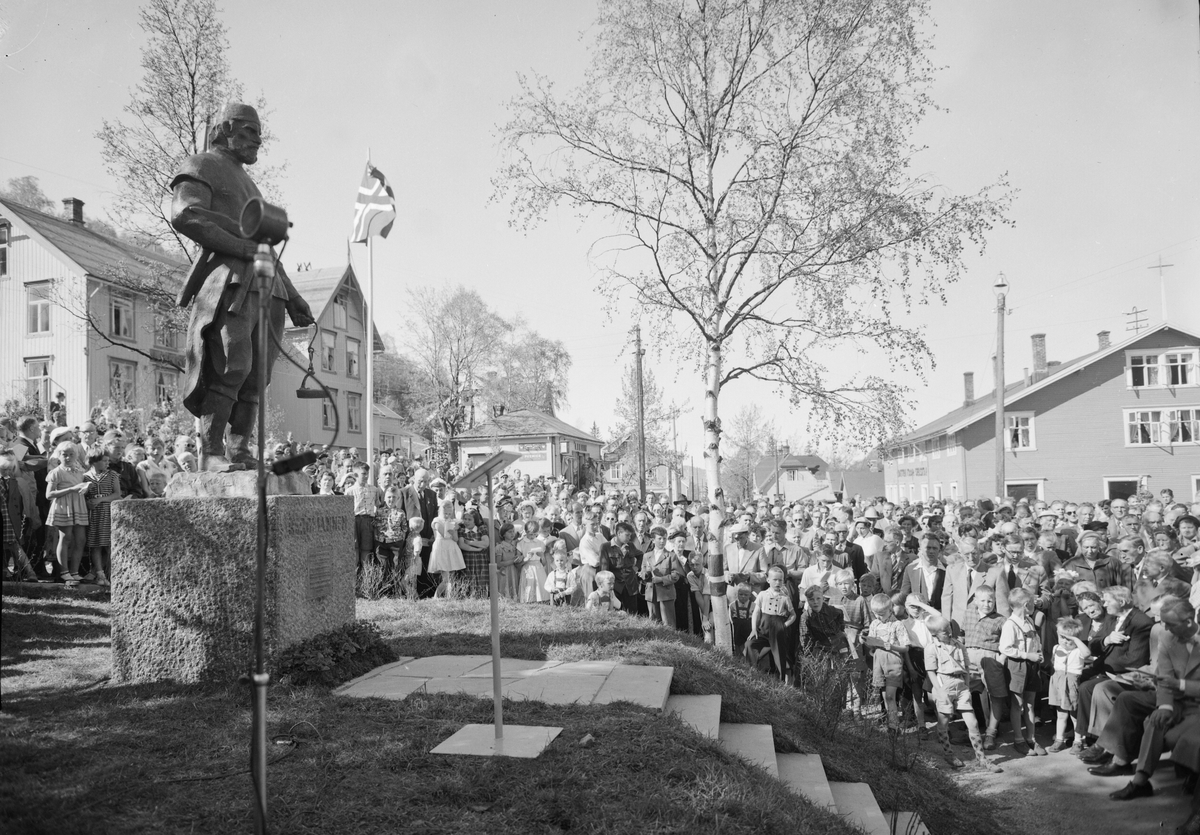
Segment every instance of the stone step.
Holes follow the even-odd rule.
[[[712,739],[717,739],[720,722],[721,695],[670,695],[667,700],[665,712],[676,714],[685,723],[693,727],[698,733]]]
[[[848,783],[830,782],[829,785],[839,814],[852,823],[860,827],[869,835],[891,835],[891,828],[887,819],[883,814],[868,784],[864,783]]]
[[[836,804],[820,756],[815,754],[779,753],[776,755],[779,777],[793,792],[805,797],[818,806],[836,808]]]
[[[887,817],[890,828],[890,835],[930,835],[929,829],[925,826],[916,812],[901,812],[887,812]]]
[[[773,739],[773,731],[771,725],[761,724],[753,724],[721,723],[718,730],[718,738],[722,746],[731,753],[741,757],[752,764],[764,768],[772,775],[778,777],[779,773]]]
[[[665,708],[670,692],[670,687],[673,674],[673,667],[633,665],[617,665],[607,676],[591,703],[601,705],[621,701],[626,701],[661,712]],[[537,678],[554,678],[554,674],[537,676]]]

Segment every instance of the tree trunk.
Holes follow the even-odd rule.
[[[720,526],[725,514],[725,503],[720,481],[720,426],[718,408],[721,375],[722,345],[714,340],[708,347],[709,352],[706,367],[706,381],[704,415],[704,456],[709,502],[712,508],[709,515],[710,531],[718,538],[717,547],[724,551],[724,533]],[[713,593],[710,599],[714,631],[714,645],[722,651],[728,653],[732,651],[732,635],[727,596]],[[722,556],[722,571],[724,571],[724,560]]]

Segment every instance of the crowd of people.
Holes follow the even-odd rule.
[[[1094,502],[1008,500],[893,502],[878,497],[834,502],[764,500],[716,505],[687,498],[575,489],[561,481],[514,472],[499,474],[493,495],[456,490],[423,463],[386,450],[367,463],[354,450],[322,451],[308,471],[316,494],[352,497],[359,567],[379,571],[386,592],[420,598],[488,594],[490,549],[494,541],[499,593],[517,604],[588,607],[618,616],[646,617],[702,637],[788,683],[813,662],[846,672],[848,710],[876,714],[891,733],[929,734],[930,718],[947,763],[963,767],[950,742],[950,724],[963,720],[977,768],[999,770],[987,753],[1010,743],[1014,754],[1034,757],[1072,751],[1098,775],[1131,778],[1112,798],[1125,801],[1153,793],[1150,779],[1165,749],[1194,785],[1200,768],[1200,643],[1195,612],[1200,602],[1200,503],[1176,502],[1169,491]],[[27,420],[0,422],[0,483],[5,569],[30,579],[107,582],[111,501],[161,496],[172,474],[197,468],[191,438],[181,435],[169,453],[161,441],[127,444],[120,431],[86,424],[77,430]],[[1054,739],[1045,747],[1034,733],[1041,717],[1053,717]],[[285,441],[269,448],[277,459],[298,453],[297,445]],[[1200,831],[1200,817],[1193,815],[1184,831]]]

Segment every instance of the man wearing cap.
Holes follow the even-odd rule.
[[[690,503],[688,498],[685,494],[681,494],[674,500],[673,505],[677,507],[681,506],[684,510],[684,515],[685,521],[690,520],[695,515],[688,511]]]
[[[266,358],[259,356],[258,328],[260,293],[255,289],[252,262],[258,243],[241,235],[240,217],[247,202],[262,195],[243,167],[256,162],[261,141],[259,116],[252,106],[233,103],[226,106],[209,135],[209,151],[186,158],[172,180],[172,228],[201,246],[178,300],[180,307],[191,307],[185,357],[185,376],[182,391],[184,406],[199,419],[200,450],[204,469],[226,470],[232,465],[249,466],[256,463],[248,448],[258,409],[258,377],[263,374],[269,380],[283,330],[285,310],[295,327],[304,327],[315,323],[311,312],[278,263],[268,313],[268,326],[275,338],[269,345]],[[226,459],[225,432],[229,427],[232,449]]]
[[[749,541],[749,526],[740,522],[729,528],[731,542],[724,548],[726,573],[725,580],[727,584],[735,585],[747,582],[757,589],[766,588],[765,572],[761,560],[762,550],[760,544]]]

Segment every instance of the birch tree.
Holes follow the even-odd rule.
[[[711,501],[722,505],[720,486],[721,395],[728,384],[749,378],[773,385],[808,415],[810,435],[832,434],[868,447],[901,428],[909,390],[879,373],[833,374],[830,361],[862,353],[858,368],[875,366],[920,377],[933,359],[919,331],[904,324],[902,316],[915,303],[944,300],[944,288],[962,276],[967,248],[983,249],[986,232],[1003,220],[1010,194],[1002,177],[971,194],[956,194],[912,168],[914,127],[933,103],[928,92],[933,74],[928,2],[917,0],[601,0],[590,64],[581,87],[561,95],[543,75],[525,76],[500,133],[505,158],[494,182],[497,198],[512,203],[514,225],[532,225],[560,207],[607,220],[613,231],[597,247],[601,287],[613,305],[633,306],[698,373],[703,383],[705,462]]]

